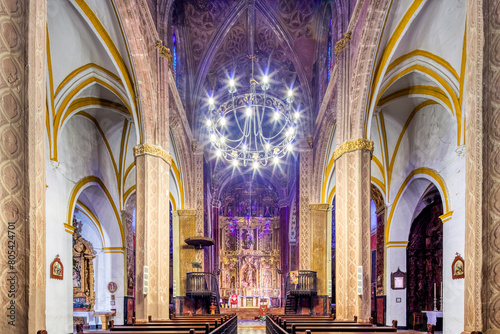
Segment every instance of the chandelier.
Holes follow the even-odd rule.
[[[236,166],[240,164],[246,166],[250,163],[254,169],[266,165],[271,161],[276,164],[289,152],[293,150],[293,143],[297,134],[297,127],[300,116],[299,110],[293,107],[294,97],[293,89],[289,88],[286,96],[283,100],[277,97],[276,92],[272,91],[269,76],[265,74],[260,78],[261,84],[254,77],[254,55],[248,56],[252,63],[252,67],[249,85],[246,92],[238,92],[234,77],[230,78],[228,82],[229,97],[216,107],[216,99],[213,95],[208,98],[208,117],[206,124],[209,130],[209,139],[215,149],[217,157],[222,157]]]

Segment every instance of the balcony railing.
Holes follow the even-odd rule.
[[[295,296],[309,296],[317,294],[317,275],[316,271],[306,270],[298,270],[298,283],[293,285],[290,281],[290,274],[287,275],[286,286],[286,293],[288,297],[288,295]]]
[[[219,299],[219,288],[216,276],[214,274],[205,272],[187,272],[187,278],[186,295],[193,297],[216,297],[217,303]]]

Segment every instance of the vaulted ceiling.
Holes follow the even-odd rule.
[[[173,3],[170,13],[170,33],[175,32],[177,44],[177,86],[190,123],[196,138],[203,140],[207,97],[209,93],[221,98],[227,93],[226,87],[228,76],[233,75],[242,83],[248,82],[251,64],[247,55],[254,54],[258,57],[255,74],[257,78],[263,71],[271,73],[272,86],[284,94],[289,87],[293,87],[298,92],[296,100],[304,114],[303,121],[301,125],[302,135],[309,135],[312,131],[313,119],[319,105],[316,90],[320,88],[318,76],[326,82],[326,57],[329,22],[331,15],[331,9],[327,2],[315,0],[294,1],[286,0],[178,0]]]

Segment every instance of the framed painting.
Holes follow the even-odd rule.
[[[401,271],[398,267],[398,269],[395,273],[391,273],[391,288],[394,290],[398,290],[405,289],[406,287],[406,273]]]
[[[108,291],[111,293],[115,293],[117,290],[117,284],[114,282],[109,282],[107,286]]]
[[[456,253],[456,257],[452,263],[452,279],[462,279],[465,277],[464,264],[464,260],[459,253]]]
[[[50,278],[54,279],[63,280],[64,274],[64,268],[62,263],[60,260],[59,255],[56,255],[55,259],[52,262],[50,266]]]

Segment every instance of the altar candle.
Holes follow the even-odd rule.
[[[436,298],[436,283],[434,283],[434,298]]]

